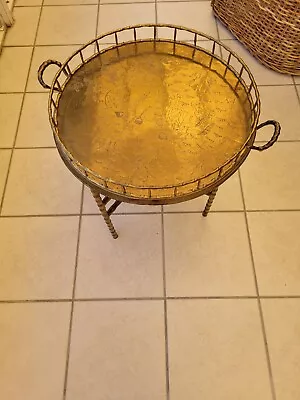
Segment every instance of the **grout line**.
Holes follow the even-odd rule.
[[[278,143],[299,143],[300,141],[300,139],[296,140],[298,139],[289,140],[286,139],[282,140],[278,140],[277,144]],[[255,143],[264,143],[268,142],[268,140],[255,140]]]
[[[276,395],[271,363],[269,350],[266,331],[265,326],[262,307],[259,290],[258,281],[255,265],[253,250],[252,245],[248,220],[245,202],[245,198],[242,183],[241,175],[239,170],[238,172],[241,190],[244,209],[244,214],[247,233],[250,253],[253,273],[257,298],[258,309],[261,323],[262,333],[264,344],[267,364],[269,377],[270,381],[270,385],[272,397],[273,400],[276,400]]]
[[[207,2],[207,3],[211,0],[156,0],[157,3],[183,3],[181,2],[188,3],[203,3]],[[146,1],[132,2],[128,1],[127,3],[126,1],[119,3],[114,3],[104,2],[100,4],[125,4],[123,3],[130,4],[139,4],[144,3],[148,4],[153,2],[153,0],[149,0],[151,1]]]
[[[257,299],[257,296],[255,295],[246,295],[244,296],[181,296],[183,297],[175,296],[170,296],[166,298],[169,300],[240,300]]]
[[[248,214],[249,213],[263,212],[267,213],[272,212],[299,212],[300,210],[300,209],[273,209],[267,210],[269,209],[255,209],[253,210],[246,210]],[[167,214],[202,214],[203,211],[166,211],[165,209],[164,213]],[[243,210],[211,210],[210,209],[209,214],[214,213],[218,214],[219,213],[242,213],[245,211]],[[138,214],[136,215],[143,214],[158,214],[156,213],[151,212],[145,213],[135,213],[131,212],[133,213],[125,213],[123,214],[125,215],[134,214]],[[88,215],[98,215],[96,214],[85,214]],[[124,215],[120,214],[113,214],[115,215]]]
[[[147,0],[135,2],[133,1],[128,1],[124,0],[126,1],[114,2],[108,2],[106,1],[100,2],[100,5],[110,5],[131,4],[146,4],[153,3],[156,1],[154,0],[147,1]],[[75,3],[69,2],[71,3],[62,4],[56,3],[58,4],[45,4],[42,6],[46,7],[61,7],[66,6],[64,7],[71,6],[93,6],[97,5],[98,2],[90,3]],[[163,3],[170,3],[183,2],[190,3],[199,2],[199,0],[170,0],[172,1],[166,0],[157,0],[158,2]],[[42,5],[15,5],[14,8],[36,8],[41,6]],[[211,0],[201,0],[201,3],[207,2]]]
[[[59,43],[53,44],[39,44],[35,45],[35,48],[52,47],[65,47],[76,46],[81,47],[85,45],[87,43],[82,42],[80,43],[71,43],[63,44]],[[32,43],[31,45],[10,45],[4,46],[2,47],[11,48],[29,48],[33,47]],[[115,43],[111,42],[102,42],[101,45],[115,45]],[[0,92],[1,93],[24,93],[22,92]],[[49,89],[45,89],[41,88],[40,91],[46,91]],[[205,41],[205,39],[197,41],[200,43]],[[97,4],[94,5],[97,6]],[[33,93],[35,92],[33,91],[32,91]],[[133,3],[136,4],[138,3]]]
[[[168,210],[165,206],[164,209],[164,213],[167,214],[202,214],[203,210],[202,212],[199,208],[199,211],[195,210],[187,211],[181,210],[183,211],[171,211],[173,210],[168,211]],[[210,210],[209,214],[210,213],[241,213],[244,211],[242,210]]]
[[[100,6],[104,5],[107,6],[127,5],[130,4],[130,5],[141,4],[151,4],[155,3],[155,0],[146,1],[148,0],[135,2],[133,1],[128,1],[112,2],[101,2],[101,0],[99,2]],[[197,0],[192,0],[195,1],[199,1]]]
[[[9,300],[0,300],[0,304],[13,304],[32,303],[61,303],[70,302],[72,301],[71,297],[70,299],[63,298],[61,299],[27,299]]]
[[[95,34],[95,38],[97,38],[98,34],[98,26],[99,22],[100,8],[100,0],[98,0],[97,4],[97,8],[96,23]],[[95,43],[94,45],[94,50],[95,48]]]
[[[43,146],[37,147],[37,146],[35,147],[16,147],[13,149],[18,150],[28,150],[43,149],[41,150],[46,149],[56,149],[56,147],[54,146]],[[0,150],[11,150],[14,148],[12,147],[8,147],[4,148],[0,147]]]
[[[20,94],[18,95],[23,94],[24,94],[24,91],[18,92],[13,92],[15,91],[10,92],[0,91],[1,96],[3,94],[7,95],[10,94]]]
[[[73,300],[76,302],[108,302],[127,301],[156,301],[160,300],[160,301],[164,300],[164,297],[158,296],[154,296],[156,297],[132,297],[126,298],[128,297],[112,298],[77,298]]]
[[[286,87],[284,86],[290,87],[294,84],[292,83],[288,83],[290,84],[257,84],[258,87]]]
[[[243,296],[184,296],[180,297],[176,296],[170,296],[162,297],[158,296],[154,297],[135,297],[129,298],[125,297],[115,298],[74,298],[72,301],[72,298],[50,299],[28,299],[0,300],[0,304],[44,303],[63,303],[70,302],[74,301],[74,303],[88,302],[117,302],[124,301],[128,302],[133,301],[164,301],[165,299],[168,301],[177,301],[194,300],[198,301],[213,300],[236,300],[240,301],[245,300],[257,300],[257,296],[253,295],[247,295]],[[270,300],[277,300],[296,299],[300,300],[300,295],[262,295],[259,299]]]
[[[217,19],[215,15],[216,14],[213,14],[215,21],[217,34],[217,38],[220,43],[221,41],[219,28],[219,24],[217,23]],[[222,51],[222,46],[221,49],[221,55],[223,58]]]
[[[59,44],[39,44],[34,47],[60,47],[77,46],[82,46],[86,43],[75,43],[65,44],[61,44],[57,43]],[[29,48],[34,46],[32,45],[26,45],[22,44],[24,45],[4,45],[3,48]]]
[[[166,273],[165,252],[165,248],[164,225],[164,214],[162,206],[161,208],[161,218],[162,240],[162,253],[163,281],[164,303],[164,322],[165,344],[165,352],[166,374],[166,399],[169,400],[170,398],[170,382],[169,361],[169,356],[168,333],[168,317],[167,300],[166,277]]]
[[[77,213],[73,213],[71,214],[39,214],[17,215],[0,215],[0,220],[4,218],[38,218],[43,217],[47,218],[52,217],[77,217],[81,215]],[[246,210],[247,213],[264,213],[285,212],[300,212],[300,209],[288,209],[266,210],[261,210]],[[144,215],[142,216],[151,215],[159,215],[160,212],[125,212],[123,213],[114,213],[113,216],[129,216]],[[201,211],[165,211],[164,214],[201,214]],[[210,210],[210,213],[214,214],[223,213],[244,213],[244,210],[235,210],[237,211],[230,210],[226,211],[216,210]],[[100,213],[82,213],[82,217],[90,217],[94,216],[97,217],[101,217]]]
[[[255,210],[247,210],[246,209],[247,213],[264,212],[299,212],[300,210],[300,209],[279,209],[267,210],[263,210],[257,209]]]
[[[70,3],[68,4],[46,4],[42,5],[45,7],[53,6],[63,6],[63,5],[68,6],[89,5],[94,5],[98,3],[87,3],[89,4],[83,3],[80,4],[76,3]],[[16,4],[15,6],[14,4],[14,9],[17,8],[36,8],[41,7],[41,5],[33,4],[35,5],[20,5]]]
[[[158,211],[156,211],[151,212],[115,212],[114,211],[113,216],[120,216],[141,215],[145,215],[143,216],[150,215],[160,215],[160,212]],[[100,215],[102,214],[96,213],[94,214],[82,214],[85,216],[91,216],[89,215],[96,216],[102,216]]]
[[[296,95],[298,99],[299,104],[300,106],[300,87],[299,85],[299,90],[297,89],[297,85],[294,77],[292,77],[294,84],[295,89],[296,91]]]
[[[158,7],[157,0],[155,0],[155,24],[158,24]]]
[[[80,239],[81,229],[82,217],[83,201],[84,189],[84,185],[82,182],[82,185],[80,210],[80,212],[78,226],[78,231],[76,251],[75,260],[74,277],[73,281],[72,300],[70,316],[69,330],[68,337],[68,343],[67,348],[66,361],[64,381],[63,396],[63,400],[65,400],[66,396],[67,387],[68,379],[69,364],[70,356],[71,340],[73,324],[74,308],[74,304],[76,285],[77,273],[78,263],[79,251]]]
[[[75,298],[74,300],[75,302],[112,301],[152,301],[163,300],[165,299],[169,301],[172,300],[233,300],[246,300],[253,299],[253,300],[257,299],[257,295],[230,295],[226,296],[166,296],[160,297],[162,296],[146,297],[131,297],[109,298]],[[263,295],[259,297],[262,299],[300,299],[300,294],[298,295]]]
[[[71,3],[62,4],[56,3],[58,4],[44,4],[43,7],[59,7],[78,6],[93,6],[97,5],[98,2],[90,3],[75,3],[69,2]],[[100,5],[111,5],[130,4],[145,4],[154,3],[155,1],[156,0],[144,1],[140,1],[136,2],[132,1],[128,1],[124,0],[126,1],[115,2],[111,2],[103,1],[105,2],[100,2]],[[157,2],[164,3],[170,3],[183,2],[190,3],[199,2],[199,0],[170,0],[172,1],[166,0],[157,0]],[[15,5],[14,8],[36,8],[42,6],[40,5]],[[202,3],[207,2],[211,0],[209,0],[201,0]]]
[[[6,218],[41,218],[46,217],[44,218],[59,217],[77,217],[81,215],[77,213],[74,214],[51,214],[27,215],[2,215],[0,216],[0,220]]]
[[[210,2],[212,0],[155,0],[159,3],[175,3],[179,2],[192,3],[198,2],[197,3],[201,2],[200,3]],[[109,3],[104,2],[100,4],[123,4],[121,3]],[[149,1],[143,1],[143,3],[148,3],[154,2],[151,0]],[[130,2],[130,1],[127,3],[132,4],[137,4],[137,2]],[[139,1],[138,4],[142,3],[142,2]]]
[[[85,43],[81,42],[83,43],[75,43],[59,44],[38,44],[34,47],[40,48],[38,47],[61,47],[78,46],[82,46],[87,43]],[[44,89],[47,90],[49,89]]]
[[[20,107],[16,129],[13,145],[9,162],[7,172],[3,189],[2,196],[0,204],[0,215],[1,215],[4,202],[7,185],[11,168],[14,151],[15,146],[16,144],[19,127],[25,98],[26,89],[28,84],[31,67],[33,58],[34,51],[40,24],[42,13],[44,0],[42,0],[40,7],[40,10],[37,23],[35,35],[32,47],[32,50],[29,63],[27,75],[24,87],[22,99]]]
[[[0,215],[0,219],[3,218],[29,218],[50,217],[73,217],[80,216],[80,214],[78,213],[75,213],[71,214],[37,214],[31,215],[33,214],[21,215]],[[159,212],[138,212],[136,213],[115,213],[112,215],[117,216],[122,216],[141,215],[158,215],[161,213]],[[97,213],[86,214],[82,213],[83,218],[84,217],[89,217],[91,216],[96,217],[101,217],[101,214]]]
[[[60,3],[54,4],[43,4],[43,7],[54,7],[71,6],[93,6],[97,5],[97,1],[96,3],[75,3],[69,2],[71,3],[63,4],[58,4]],[[40,5],[15,5],[14,8],[35,8],[42,6]]]
[[[213,13],[215,20],[217,34],[217,38],[219,42],[222,42],[222,40],[220,36],[219,23],[218,25],[217,17]],[[225,55],[224,51],[225,49],[221,46],[219,44],[219,49],[221,58],[224,59],[224,53]]]
[[[60,3],[54,4],[44,4],[43,6],[44,8],[53,7],[73,7],[92,6],[97,6],[98,2],[100,5],[108,5],[137,4],[137,2],[131,1],[111,2],[101,2],[101,3],[97,1],[97,2],[93,3],[76,3],[58,4]],[[41,6],[39,5],[34,5],[30,6],[24,5],[18,5],[20,6],[15,6],[15,8],[37,8]],[[151,1],[144,0],[146,1],[139,1],[138,4],[150,4],[155,2],[155,0],[149,0]],[[182,2],[180,1],[189,2],[197,2],[200,0],[176,0],[171,2]],[[202,0],[205,1],[207,0]]]
[[[274,295],[267,295],[263,296],[263,295],[259,297],[262,299],[300,299],[300,295],[276,295],[278,296]]]
[[[25,93],[23,92],[0,92],[0,95],[7,95],[20,94],[18,95]],[[45,89],[44,91],[26,91],[26,93],[47,93]]]
[[[34,47],[60,47],[77,46],[82,46],[85,44],[83,43],[72,43],[68,44],[40,44]],[[33,45],[31,44],[12,44],[10,45],[4,45],[3,48],[5,47],[6,49],[13,48],[18,48],[23,47],[27,48],[29,47],[33,47]],[[43,90],[42,88],[40,89]],[[48,90],[46,89],[45,89],[44,90]]]

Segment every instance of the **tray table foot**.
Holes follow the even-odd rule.
[[[111,199],[110,200],[107,196],[102,199],[100,192],[96,189],[92,188],[90,188],[92,194],[103,217],[110,232],[113,238],[116,239],[118,238],[118,234],[115,229],[110,217],[110,216],[115,209],[121,204],[121,202],[115,201],[115,203],[107,210],[105,206]]]
[[[207,216],[209,212],[215,197],[218,190],[218,188],[214,189],[209,195],[209,197],[204,210],[203,211],[202,215],[205,217]]]

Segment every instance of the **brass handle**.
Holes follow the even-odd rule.
[[[251,150],[252,149],[260,151],[263,151],[269,148],[277,141],[281,131],[281,127],[279,123],[277,121],[271,120],[269,120],[265,122],[258,125],[257,130],[261,129],[263,127],[269,125],[273,125],[274,127],[274,132],[270,141],[265,144],[266,145],[258,146],[251,146]]]
[[[63,65],[58,61],[54,60],[46,60],[48,61],[44,61],[40,66],[38,70],[38,80],[42,87],[43,87],[46,89],[51,89],[51,86],[50,86],[44,82],[43,77],[44,72],[47,67],[53,64],[58,66],[59,68]],[[59,92],[59,89],[55,88],[52,89]]]

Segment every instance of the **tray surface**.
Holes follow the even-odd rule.
[[[240,151],[250,134],[250,119],[251,111],[244,87],[240,85],[236,88],[237,78],[230,70],[226,74],[226,80],[222,77],[226,66],[203,49],[176,43],[143,41],[109,49],[82,65],[67,83],[59,99],[58,116],[58,128],[60,139],[72,156],[84,166],[105,179],[119,182],[123,185],[164,187],[166,185],[177,185],[207,175],[224,164]]]

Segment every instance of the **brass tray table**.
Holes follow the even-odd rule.
[[[243,61],[226,46],[209,36],[191,29],[170,25],[149,24],[123,28],[100,36],[80,48],[63,63],[52,60],[45,61],[39,68],[38,77],[42,87],[50,89],[48,110],[50,122],[59,154],[72,173],[91,189],[92,193],[113,237],[119,237],[109,217],[122,202],[158,205],[182,202],[204,195],[210,196],[202,215],[207,216],[219,186],[239,168],[252,149],[263,151],[274,144],[280,133],[280,124],[275,121],[267,121],[259,125],[260,103],[257,86],[251,73]],[[257,130],[266,125],[274,125],[274,133],[270,141],[261,147],[254,145]],[[43,80],[43,72],[50,64],[56,64],[59,68],[50,87]]]

